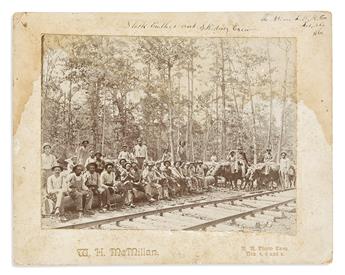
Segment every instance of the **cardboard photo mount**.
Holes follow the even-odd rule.
[[[18,265],[105,265],[128,264],[326,264],[332,261],[332,96],[332,42],[331,13],[324,11],[309,12],[254,12],[214,13],[16,13],[13,17],[13,233],[14,263]],[[46,34],[137,36],[232,37],[264,38],[269,37],[290,37],[296,39],[297,117],[297,230],[295,235],[258,232],[243,233],[227,232],[124,230],[65,230],[41,229],[41,175],[41,87],[42,65],[42,37]]]

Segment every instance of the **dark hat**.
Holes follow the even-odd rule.
[[[105,165],[105,169],[109,168],[107,167],[110,166],[114,167],[114,164],[111,162],[107,162]]]
[[[87,164],[86,169],[89,170],[91,166],[94,166],[96,169],[97,165],[95,162],[91,162]]]
[[[163,162],[164,166],[166,163],[170,163],[168,164],[171,165],[171,161],[169,160],[164,160]]]
[[[235,153],[235,150],[230,150],[230,154],[233,153]]]
[[[52,166],[51,170],[54,171],[54,169],[58,167],[58,169],[59,167],[62,172],[63,168],[60,164],[56,164]]]
[[[240,146],[239,145],[238,150],[243,150],[243,148],[244,147]]]
[[[42,146],[42,150],[43,149],[48,146],[49,147],[51,148],[51,144],[46,142],[46,144],[45,142]]]
[[[84,170],[84,166],[82,164],[78,164],[74,166],[72,170],[73,170],[74,173],[75,171],[79,166],[81,169],[82,170]]]
[[[127,147],[128,147],[127,144],[123,144],[122,147],[122,148]]]
[[[127,159],[123,158],[119,160],[119,162],[123,161],[127,162]]]
[[[286,151],[283,151],[279,154],[282,155],[284,154],[286,156],[287,155]]]
[[[86,144],[84,143],[89,144],[89,141],[87,140],[83,140],[81,144]]]
[[[126,162],[125,165],[125,167],[129,165],[132,167],[132,163],[130,162]]]
[[[99,151],[97,151],[93,154],[102,156],[102,153]]]

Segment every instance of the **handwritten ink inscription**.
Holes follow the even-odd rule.
[[[245,256],[252,257],[282,257],[287,255],[288,249],[287,247],[275,246],[242,246],[241,249]]]
[[[271,13],[267,13],[261,18],[260,22],[275,23],[279,22],[282,23],[284,22],[289,23],[293,23],[298,25],[296,26],[301,27],[301,28],[311,32],[313,36],[317,36],[325,34],[324,33],[324,31],[328,17],[326,14],[310,15],[297,15],[293,16],[288,14],[284,15],[279,15]]]
[[[178,24],[171,22],[156,22],[158,21],[150,22],[143,22],[133,21],[135,22],[128,21],[128,28],[133,29],[149,29],[172,30],[176,29],[185,30],[195,30],[209,32],[219,32],[228,34],[229,33],[244,33],[256,30],[247,26],[243,26],[238,23],[228,24],[224,24],[202,23],[193,23],[185,24],[187,23]]]

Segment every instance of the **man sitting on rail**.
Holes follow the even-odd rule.
[[[63,197],[68,194],[67,193],[67,189],[65,183],[64,178],[61,174],[61,173],[63,169],[60,165],[57,164],[52,167],[53,175],[49,176],[47,182],[47,198],[54,202],[55,203],[53,212],[52,213],[60,216],[60,220],[64,222],[64,221],[68,221],[67,220],[64,214],[64,210]]]
[[[112,199],[114,196],[114,194],[118,194],[124,199],[126,199],[126,193],[124,188],[119,180],[116,175],[117,173],[117,169],[113,163],[110,162],[105,164],[105,169],[102,173],[100,177],[100,189],[105,191],[101,191],[103,195],[102,197],[102,201],[103,207],[102,211],[106,211],[111,209],[112,203],[111,204]]]
[[[125,165],[125,169],[122,168],[121,173],[121,181],[122,185],[124,188],[126,193],[125,204],[133,208],[135,208],[135,204],[133,202],[134,195],[133,190],[133,183],[134,177],[131,171],[132,166],[131,163],[127,162]]]
[[[155,162],[155,167],[154,165],[153,170],[157,179],[158,179],[158,184],[161,185],[162,189],[163,199],[170,200],[171,200],[169,193],[168,181],[163,174],[162,169],[161,171],[162,166],[162,162],[159,160]]]
[[[194,176],[197,180],[197,189],[199,192],[203,192],[204,186],[205,188],[204,175],[204,171],[202,167],[203,162],[201,161],[197,161],[195,162],[194,163],[194,167],[193,172],[194,170]]]
[[[110,192],[104,188],[100,188],[100,175],[96,172],[97,166],[96,162],[92,162],[88,164],[86,168],[87,170],[84,174],[85,185],[93,192],[94,198],[95,196],[98,198],[100,210],[103,211],[103,198],[107,196],[106,192]]]
[[[142,183],[145,189],[145,193],[148,197],[149,202],[154,202],[153,195],[153,194],[155,190],[158,194],[158,200],[161,200],[163,197],[163,190],[162,186],[158,183],[159,179],[153,168],[156,164],[152,161],[148,161],[147,168],[143,171],[142,176]]]
[[[91,210],[93,195],[92,191],[89,190],[85,184],[85,181],[83,175],[82,176],[83,167],[80,163],[73,168],[73,173],[68,176],[67,180],[68,188],[69,192],[68,193],[69,195],[75,203],[76,209],[78,212],[78,218],[82,217],[82,214],[88,215],[92,215],[94,214]],[[83,198],[85,201],[85,205],[83,209],[83,206]]]
[[[180,186],[177,181],[173,176],[171,168],[171,164],[170,160],[166,160],[163,162],[162,173],[164,177],[165,177],[168,182],[169,193],[171,197],[176,197],[178,194],[180,190]]]
[[[187,181],[185,176],[183,175],[181,167],[182,163],[182,162],[178,160],[177,162],[176,160],[174,166],[171,167],[172,174],[174,178],[178,183],[180,185],[181,193],[183,194],[187,193],[188,190],[187,185]]]

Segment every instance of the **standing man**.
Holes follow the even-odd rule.
[[[180,160],[182,162],[186,162],[187,159],[186,154],[186,146],[185,148],[186,142],[184,141],[180,141],[179,144],[177,151],[178,155],[178,160]]]
[[[86,160],[85,164],[85,168],[89,163],[94,163],[96,158],[95,157],[95,153],[92,149],[90,152],[89,150],[89,156]]]
[[[41,174],[41,197],[44,198],[46,196],[47,192],[47,187],[46,189],[47,181],[48,177],[52,175],[52,169],[54,165],[55,165],[57,161],[55,156],[51,154],[51,145],[48,143],[44,143],[42,147],[43,152],[41,156],[41,165],[42,169]],[[43,214],[45,211],[44,212],[43,198],[41,208]]]
[[[83,140],[85,141],[82,141],[81,145],[77,150],[77,163],[83,165],[85,168],[86,161],[89,156],[88,147],[89,141],[87,140]]]
[[[265,165],[265,172],[264,170],[265,175],[268,175],[270,170],[271,163],[273,162],[273,157],[271,152],[271,148],[267,148],[266,151],[265,155],[264,153],[263,161]]]
[[[144,160],[148,159],[147,148],[147,146],[142,143],[142,139],[140,138],[137,139],[137,144],[134,148],[134,156],[136,159],[137,160],[139,169],[142,169],[143,167]]]
[[[234,174],[232,173],[237,173],[238,169],[238,164],[235,152],[234,150],[231,150],[229,154],[226,159],[230,162],[231,173]]]
[[[290,170],[291,163],[289,158],[287,158],[287,153],[284,151],[282,151],[279,165],[280,168],[279,171],[280,176],[282,185],[283,188],[286,189],[290,187],[290,183],[288,175],[289,168]]]
[[[100,174],[103,172],[105,166],[105,162],[102,158],[102,153],[99,151],[98,150],[95,154],[95,157],[96,171],[99,175]]]
[[[133,157],[131,153],[128,150],[127,144],[126,146],[125,143],[122,147],[122,149],[118,156],[118,160],[124,159],[128,162],[132,161]]]
[[[235,171],[241,170],[242,177],[245,177],[246,171],[246,169],[249,165],[246,155],[241,146],[239,146],[238,149],[236,159],[236,166]]]
[[[210,158],[210,160],[212,164],[212,166],[218,165],[217,164],[217,154],[214,152],[213,152]]]

